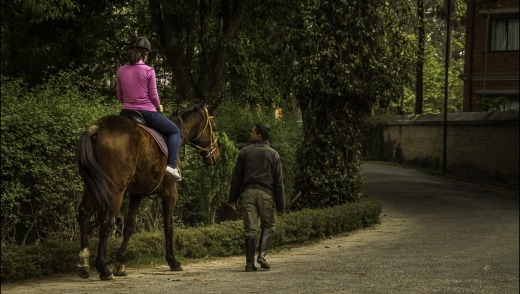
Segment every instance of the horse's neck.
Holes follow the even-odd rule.
[[[181,147],[182,147],[186,144],[186,140],[188,140],[196,135],[194,130],[197,125],[197,123],[192,120],[187,120],[182,124],[181,133]]]

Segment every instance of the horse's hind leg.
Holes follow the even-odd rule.
[[[175,184],[174,183],[170,189],[165,189],[166,192],[162,195],[162,208],[163,214],[164,230],[166,245],[166,259],[171,271],[182,271],[182,267],[180,262],[176,260],[174,255],[173,236],[173,210],[177,200],[177,193]]]
[[[96,260],[96,268],[100,274],[99,277],[102,280],[110,280],[114,278],[113,273],[109,270],[107,266],[107,262],[108,240],[111,233],[113,232],[115,216],[119,210],[123,199],[123,192],[117,191],[111,191],[111,194],[115,200],[112,207],[109,212],[110,216],[109,218],[100,224],[99,238],[98,249],[98,254]]]
[[[98,252],[96,260],[96,268],[99,273],[99,278],[102,280],[110,280],[114,277],[111,271],[109,269],[108,270],[106,256],[107,258],[108,239],[113,229],[114,225],[114,220],[115,219],[111,218],[107,221],[106,221],[100,225],[99,239],[98,248]]]
[[[136,216],[140,205],[142,201],[144,196],[140,195],[130,195],[129,204],[129,208],[128,213],[125,224],[123,234],[123,240],[121,246],[117,252],[116,261],[114,272],[114,275],[119,276],[126,276],[125,267],[124,265],[126,261],[125,252],[130,238],[133,233],[134,229]]]
[[[83,199],[78,209],[78,213],[77,218],[79,224],[80,234],[80,245],[79,262],[76,271],[79,277],[87,279],[89,277],[90,265],[90,252],[88,246],[88,238],[90,227],[90,214],[87,209],[85,200]]]

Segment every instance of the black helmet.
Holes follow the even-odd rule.
[[[134,48],[143,49],[147,51],[151,51],[151,45],[147,38],[143,37],[138,37],[135,41],[133,45]]]

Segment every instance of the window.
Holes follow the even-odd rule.
[[[490,51],[512,51],[519,50],[519,18],[518,17],[514,18],[502,18],[492,19],[491,26],[491,38]]]

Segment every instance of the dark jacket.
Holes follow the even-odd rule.
[[[281,160],[279,154],[269,146],[269,140],[258,142],[246,147],[242,148],[238,156],[236,164],[233,173],[229,198],[230,203],[236,202],[239,198],[243,191],[252,188],[257,188],[262,190],[272,196],[275,203],[277,211],[281,212],[285,212],[285,203],[283,187],[283,178]]]

